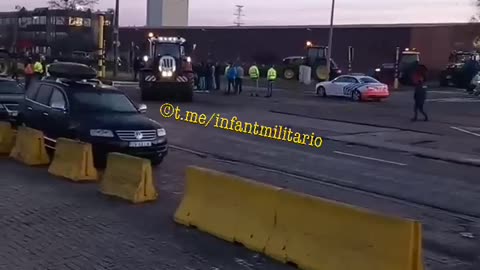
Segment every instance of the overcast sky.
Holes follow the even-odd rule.
[[[234,8],[236,4],[244,5],[245,16],[243,20],[246,25],[292,25],[307,24],[312,25],[329,23],[330,0],[190,0],[190,25],[232,25],[234,21]],[[342,24],[387,23],[459,22],[467,22],[475,12],[473,5],[474,0],[336,0],[335,23]],[[145,24],[145,16],[146,0],[120,0],[121,6],[121,14],[120,21],[121,25],[140,26]],[[15,5],[21,5],[30,8],[46,6],[47,0],[0,0],[0,11],[14,10]],[[99,9],[114,8],[114,0],[100,0]]]

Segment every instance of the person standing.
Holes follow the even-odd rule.
[[[13,58],[10,64],[10,68],[12,76],[10,77],[13,79],[17,81],[18,81],[18,60],[17,58]]]
[[[203,91],[207,90],[206,88],[206,84],[207,68],[205,62],[202,62],[200,68],[199,76],[200,78],[200,88],[199,90]]]
[[[208,91],[213,89],[214,82],[213,77],[213,70],[212,68],[213,64],[209,61],[208,61],[205,68],[206,70],[206,90],[208,90]]]
[[[32,59],[28,58],[25,63],[24,71],[25,81],[25,90],[27,90],[30,85],[33,78],[35,74],[34,71],[32,63]]]
[[[255,62],[249,69],[249,74],[250,78],[254,84],[254,91],[249,95],[253,96],[257,96],[258,98],[258,85],[259,75],[259,70]]]
[[[221,75],[221,65],[217,62],[215,65],[215,70],[214,74],[215,78],[215,88],[216,90],[220,90],[221,86],[221,79],[220,81]]]
[[[425,112],[424,109],[424,105],[427,95],[427,87],[424,83],[424,82],[423,78],[418,78],[416,84],[414,94],[414,117],[410,120],[415,121],[417,121],[417,113],[420,112],[424,117],[424,121],[428,121],[428,116]]]
[[[227,70],[227,78],[228,82],[227,93],[225,94],[229,95],[232,89],[235,93],[236,86],[235,81],[236,83],[237,75],[237,69],[231,65],[230,65],[228,69]]]
[[[236,67],[237,76],[236,77],[235,82],[237,94],[241,94],[242,90],[243,79],[244,75],[244,70],[241,64],[238,64]]]
[[[137,56],[134,60],[133,66],[134,76],[134,81],[138,81],[138,74],[141,67],[141,61],[140,57]]]
[[[229,85],[228,76],[228,72],[231,66],[231,64],[230,63],[226,63],[225,69],[224,71],[224,75],[227,82],[226,88],[225,88],[227,92]]]
[[[33,66],[33,70],[35,74],[36,79],[40,80],[42,77],[44,73],[44,68],[42,62],[41,63],[40,58],[37,58],[37,59]]]
[[[217,64],[213,63],[209,66],[210,73],[209,71],[209,78],[211,90],[215,90],[217,89],[216,78],[216,65]]]
[[[273,87],[275,81],[277,77],[277,73],[273,64],[268,71],[267,74],[268,85],[267,88],[267,94],[265,97],[269,98],[272,97]]]

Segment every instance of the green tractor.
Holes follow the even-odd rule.
[[[331,58],[330,65],[330,75],[328,75],[327,64],[327,54],[328,48],[324,46],[318,46],[314,45],[310,42],[307,42],[306,51],[306,56],[294,56],[288,57],[283,59],[283,70],[282,74],[284,79],[291,80],[298,79],[299,75],[299,70],[301,65],[305,65],[310,67],[312,71],[312,79],[319,81],[331,80],[342,74],[342,71],[338,67],[334,60]]]

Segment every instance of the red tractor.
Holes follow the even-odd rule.
[[[150,49],[148,54],[143,57],[144,64],[140,72],[140,84],[142,100],[170,98],[176,98],[185,101],[192,101],[193,97],[194,81],[191,59],[187,54],[186,39],[179,37],[154,37],[151,33],[149,36]],[[192,50],[196,47],[194,45]]]

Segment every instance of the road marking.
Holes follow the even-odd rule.
[[[333,151],[334,153],[347,156],[359,158],[369,160],[381,162],[395,165],[402,166],[407,166],[407,164],[391,161],[369,157],[359,155],[348,153],[337,151]]]
[[[443,94],[465,94],[465,90],[461,91],[447,91],[435,90],[431,90],[429,91],[428,92],[428,93]]]
[[[459,131],[462,132],[472,135],[479,137],[480,137],[480,134],[469,131],[461,128],[452,126],[451,128]]]
[[[464,98],[447,98],[429,99],[425,100],[428,102],[446,102],[444,103],[452,102],[456,102],[460,103],[463,102],[467,103],[472,102],[480,102],[480,99],[469,97],[471,98],[466,97]]]

